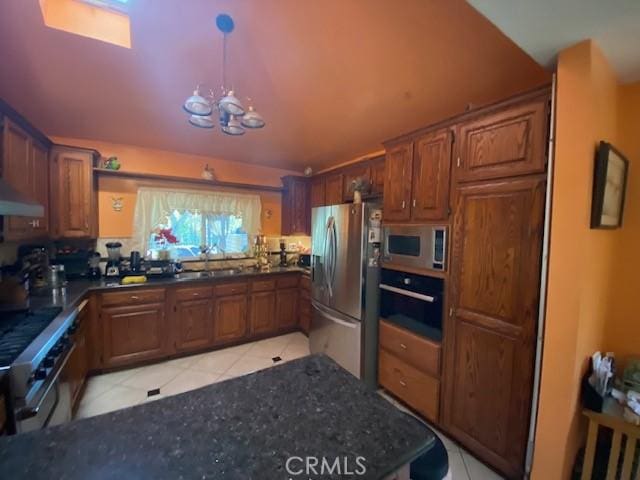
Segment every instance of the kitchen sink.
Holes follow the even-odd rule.
[[[178,279],[185,280],[189,280],[201,278],[212,278],[228,276],[232,276],[241,273],[244,269],[234,268],[230,268],[226,269],[222,269],[203,271],[191,271],[179,273],[177,276]]]

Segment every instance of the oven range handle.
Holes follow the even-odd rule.
[[[384,284],[380,284],[381,289],[396,293],[403,295],[420,300],[432,303],[436,301],[436,297],[428,295],[422,294],[399,288]]]
[[[68,360],[77,346],[74,342],[67,351],[64,358],[60,363],[55,374],[50,378],[38,402],[35,406],[27,406],[19,410],[16,415],[18,420],[25,420],[33,417],[37,415],[49,392],[56,383]]]

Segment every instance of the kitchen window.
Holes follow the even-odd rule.
[[[135,248],[155,258],[163,250],[168,251],[172,258],[186,260],[200,258],[200,245],[207,245],[210,250],[210,258],[243,257],[251,255],[251,240],[261,229],[260,220],[261,204],[259,195],[250,195],[216,192],[156,189],[143,187],[138,190],[134,218],[134,240]]]

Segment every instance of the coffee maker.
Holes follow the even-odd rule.
[[[121,254],[120,249],[122,245],[120,242],[110,242],[106,244],[108,258],[105,270],[105,277],[119,277],[121,272]]]

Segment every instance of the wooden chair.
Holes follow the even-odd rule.
[[[583,465],[581,480],[591,480],[593,468],[599,426],[607,427],[613,430],[612,443],[608,462],[606,480],[613,480],[617,478],[623,480],[631,480],[632,469],[637,442],[640,438],[640,427],[625,421],[623,417],[623,407],[612,399],[607,399],[602,413],[584,409],[583,413],[589,420],[588,433]],[[626,436],[626,445],[621,473],[619,477],[617,477],[618,466],[620,455],[622,436]],[[635,475],[635,480],[640,480],[640,464]]]

